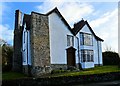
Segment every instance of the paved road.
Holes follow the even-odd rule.
[[[106,82],[97,83],[93,83],[80,85],[73,85],[76,86],[120,86],[120,80],[116,81]]]

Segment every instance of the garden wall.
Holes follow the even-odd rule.
[[[59,77],[43,78],[28,78],[13,80],[6,80],[2,81],[2,86],[53,86],[57,85],[55,86],[62,85],[66,85],[81,84],[89,83],[93,82],[91,83],[96,82],[102,82],[107,81],[120,80],[120,72],[116,72],[114,73],[115,72],[111,73],[99,74],[87,75],[73,76],[63,77]]]

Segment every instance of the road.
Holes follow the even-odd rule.
[[[92,83],[88,84],[76,85],[72,85],[75,86],[120,86],[120,80],[116,81],[106,82]]]

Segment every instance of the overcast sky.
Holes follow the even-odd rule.
[[[97,33],[95,34],[104,40],[105,41],[101,44],[103,45],[102,47],[103,51],[105,50],[107,46],[112,48],[112,50],[118,52],[118,2],[65,2],[65,0],[61,0],[58,2],[54,2],[54,0],[49,0],[49,2],[13,2],[8,2],[0,3],[0,10],[2,10],[2,12],[0,12],[0,20],[1,20],[2,17],[2,22],[0,21],[0,38],[4,39],[5,40],[10,44],[13,45],[13,38],[14,22],[15,10],[19,9],[20,10],[24,13],[30,14],[32,10],[33,11],[41,13],[46,13],[56,7],[57,7],[60,12],[72,28],[73,26],[73,24],[79,21],[83,18],[85,20],[87,20],[90,25],[95,33]]]

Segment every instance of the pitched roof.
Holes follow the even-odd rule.
[[[74,24],[74,28],[72,29],[74,34],[76,35],[86,24],[96,39],[100,41],[105,41],[97,36],[96,35],[90,26],[87,21],[82,20],[78,22],[79,23]]]
[[[54,9],[45,14],[41,14],[36,12],[32,12],[35,13],[42,15],[46,15],[47,16],[53,13],[55,13],[60,17],[63,22],[68,28],[70,32],[74,35],[75,35],[83,28],[85,24],[89,27],[90,31],[92,32],[96,39],[100,41],[104,41],[104,40],[95,35],[94,31],[92,29],[88,23],[87,21],[82,20],[75,24],[74,23],[74,28],[72,29],[64,18],[61,14],[57,8],[56,6]]]
[[[54,12],[60,17],[63,22],[68,28],[72,34],[74,34],[71,28],[67,22],[61,14],[57,8],[56,6],[53,10],[50,11],[45,15],[49,15]]]

